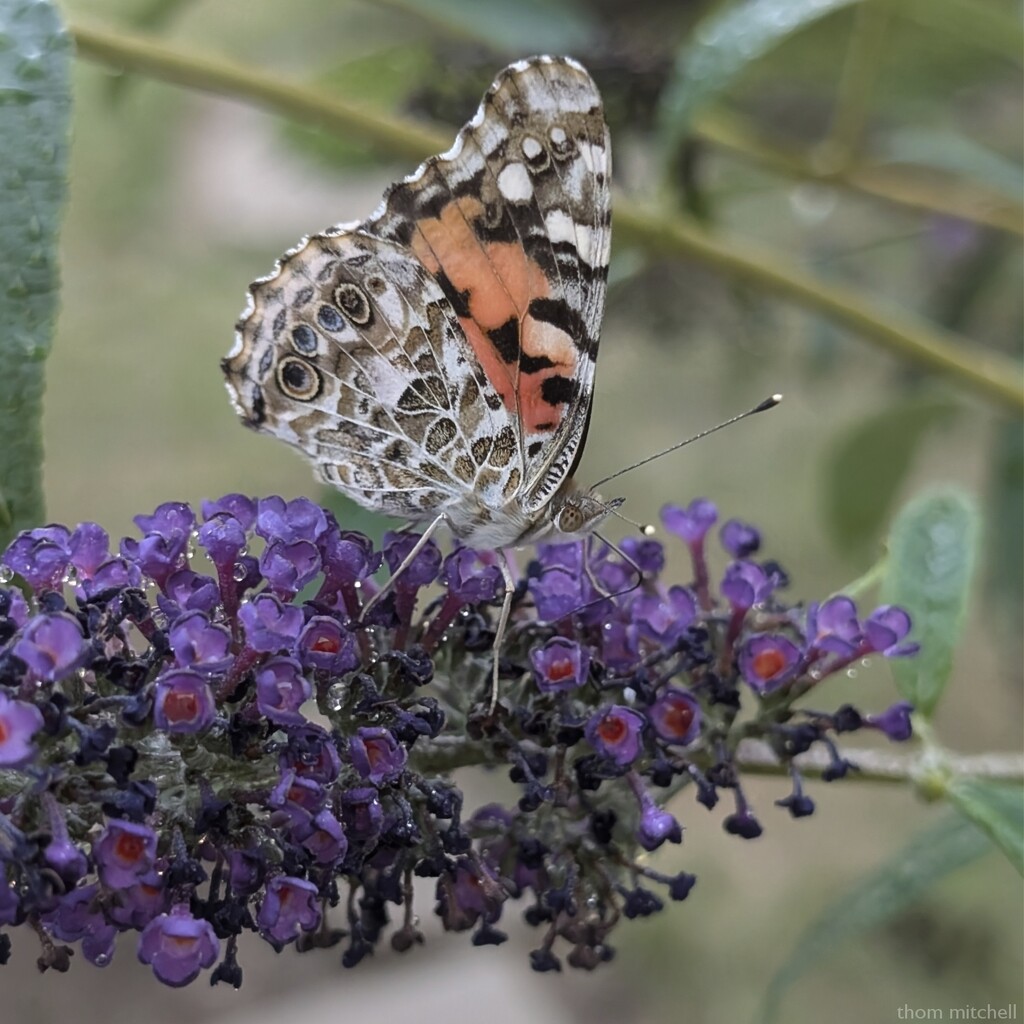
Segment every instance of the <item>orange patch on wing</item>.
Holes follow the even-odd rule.
[[[484,372],[511,412],[519,408],[516,391],[517,366],[502,359],[486,332],[499,328],[514,317],[520,321],[521,344],[532,355],[535,349],[528,347],[529,330],[524,330],[524,317],[532,299],[550,296],[549,284],[540,267],[528,259],[522,246],[511,243],[482,243],[473,231],[472,223],[483,215],[483,206],[477,198],[465,197],[447,204],[438,218],[426,218],[417,222],[419,233],[413,236],[410,248],[431,272],[443,271],[457,291],[467,293],[470,319],[460,317],[460,322]]]
[[[555,366],[527,375],[522,375],[519,384],[520,413],[525,433],[547,432],[552,434],[565,415],[568,408],[567,404],[552,404],[542,395],[542,387],[545,380],[554,376],[575,379],[579,354],[571,338],[554,324],[527,317],[524,323],[522,343],[524,351],[533,357],[545,356],[553,362]]]

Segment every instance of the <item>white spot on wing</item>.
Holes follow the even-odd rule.
[[[524,165],[520,163],[511,163],[501,170],[497,180],[499,189],[503,197],[512,202],[525,202],[530,200],[532,196],[532,187],[528,173]]]

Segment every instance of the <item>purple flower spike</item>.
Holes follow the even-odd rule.
[[[746,559],[758,551],[761,545],[761,537],[759,531],[753,526],[736,519],[730,519],[722,527],[719,534],[720,541],[724,550],[736,559]]]
[[[779,634],[763,634],[752,637],[745,642],[738,656],[739,669],[745,680],[757,693],[766,694],[772,692],[793,679],[801,671],[802,651],[787,638]]]
[[[70,534],[64,526],[48,526],[19,533],[5,551],[0,563],[23,578],[36,594],[46,590],[60,590],[70,563]]]
[[[298,638],[297,653],[304,667],[327,672],[334,676],[342,675],[358,667],[360,660],[354,635],[336,620],[327,616],[312,616],[306,624]]]
[[[697,498],[692,501],[686,509],[676,505],[668,504],[661,509],[661,519],[666,529],[682,539],[690,546],[701,544],[707,533],[718,519],[718,512],[714,503],[707,499]]]
[[[71,562],[82,578],[91,578],[100,566],[110,558],[109,545],[109,536],[105,530],[94,522],[84,522],[79,524],[72,534],[68,545]]]
[[[481,559],[477,553],[467,548],[459,548],[445,559],[439,579],[448,589],[451,596],[463,604],[474,604],[494,600],[502,592],[503,580],[500,568],[496,565],[481,564]]]
[[[909,740],[912,736],[912,728],[911,715],[914,709],[914,705],[904,700],[893,705],[885,711],[878,715],[864,715],[864,724],[882,731],[891,741],[900,742]]]
[[[534,649],[529,654],[538,688],[543,692],[548,693],[570,691],[583,685],[587,680],[590,664],[590,652],[575,641],[560,637],[555,637],[542,646]]]
[[[432,541],[428,541],[395,583],[395,589],[416,590],[435,581],[441,571],[442,557],[439,547]],[[389,532],[384,535],[382,548],[384,558],[392,576],[415,545],[420,540],[420,534]]]
[[[830,652],[842,657],[849,657],[854,655],[862,638],[861,626],[858,620],[856,606],[850,598],[839,594],[820,605],[812,604],[807,609],[807,635],[809,643],[817,650]]]
[[[65,678],[84,664],[90,652],[77,619],[66,613],[55,613],[48,615],[40,615],[30,621],[23,630],[22,636],[13,646],[13,653],[24,662],[33,678],[41,681],[54,682]]]
[[[211,623],[205,613],[196,611],[189,613],[177,620],[169,630],[169,643],[178,665],[184,668],[191,667],[203,673],[221,672],[231,664],[232,658],[230,650],[231,634],[222,626]]]
[[[125,889],[138,883],[153,866],[157,850],[157,837],[154,831],[147,826],[126,820],[111,819],[93,845],[93,853],[101,883],[112,889]]]
[[[687,588],[677,585],[671,587],[666,595],[650,594],[641,595],[631,604],[631,615],[640,635],[667,646],[679,640],[696,617],[697,605],[695,595]]]
[[[639,843],[645,850],[654,851],[666,842],[677,844],[682,842],[682,827],[671,813],[659,807],[646,789],[641,777],[632,772],[627,776],[640,808],[640,815],[635,835]]]
[[[302,665],[292,657],[271,657],[255,673],[257,704],[260,713],[277,724],[288,726],[305,724],[306,720],[298,709],[312,695],[312,687],[302,674]]]
[[[154,685],[153,718],[157,728],[167,732],[189,734],[204,731],[212,722],[216,713],[214,697],[208,682],[196,671],[183,669],[169,671],[158,677]]]
[[[911,620],[909,615],[903,608],[893,605],[886,605],[875,609],[864,623],[864,633],[869,650],[880,653],[887,657],[896,657],[907,656],[917,653],[919,645],[915,643],[901,644],[900,641],[910,632]]]
[[[391,732],[383,727],[360,727],[350,741],[349,752],[351,761],[359,775],[376,786],[397,780],[406,766],[407,750],[399,744]]]
[[[321,916],[319,896],[316,886],[301,878],[277,875],[267,883],[266,892],[257,916],[257,922],[261,934],[278,948],[295,940],[301,931],[312,932],[319,927]]]
[[[259,562],[260,571],[269,584],[276,592],[290,596],[295,595],[315,578],[321,569],[321,557],[315,545],[308,540],[299,540],[289,543],[277,541],[270,542],[261,555]]]
[[[11,699],[0,689],[0,766],[7,768],[17,768],[31,761],[35,754],[36,749],[32,742],[33,735],[44,725],[43,715],[35,705],[25,702]]]
[[[564,569],[555,567],[544,571],[539,577],[534,577],[529,580],[529,590],[535,603],[538,620],[546,622],[557,622],[581,608],[586,603],[582,597],[579,577]]]
[[[588,720],[585,727],[585,733],[588,740],[598,754],[621,767],[631,764],[639,755],[642,749],[642,736],[645,720],[641,714],[629,708],[617,705],[602,708]]]
[[[204,522],[208,522],[219,516],[228,515],[239,523],[244,531],[251,530],[255,524],[257,511],[257,504],[254,499],[237,493],[233,493],[224,496],[214,501],[204,500],[201,505]]]
[[[161,914],[147,925],[140,938],[137,952],[138,958],[144,964],[151,965],[157,978],[171,987],[182,987],[191,983],[203,969],[208,968],[217,960],[221,947],[212,926],[208,922],[192,917],[187,904],[183,903],[173,907],[169,913]]]
[[[738,561],[730,564],[727,568],[720,587],[721,593],[729,602],[735,612],[744,612],[767,599],[773,588],[772,582],[760,566],[750,561]]]
[[[293,605],[285,605],[275,596],[268,594],[260,594],[240,607],[238,616],[244,628],[248,645],[255,651],[269,653],[292,648],[303,626],[303,617],[301,609]]]
[[[272,496],[258,501],[255,532],[270,542],[277,541],[292,543],[303,540],[314,544],[328,529],[326,514],[322,508],[305,498],[298,498],[286,503],[280,496]]]
[[[669,687],[660,693],[656,701],[647,711],[647,717],[657,735],[666,743],[676,745],[686,745],[694,741],[700,733],[701,721],[701,711],[698,702],[691,694],[674,687]]]

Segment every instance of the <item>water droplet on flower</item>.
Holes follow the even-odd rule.
[[[94,956],[92,961],[95,966],[100,967],[104,967],[110,964],[112,957],[109,953],[99,953]]]
[[[856,678],[858,673],[856,668],[851,667],[846,670],[846,677],[852,679]]]
[[[362,582],[358,580],[353,583],[354,588],[358,590],[362,588]]]
[[[62,577],[62,583],[72,586],[77,586],[78,580],[76,570],[73,565],[70,565]]]
[[[347,691],[347,687],[345,683],[338,682],[331,685],[327,691],[325,701],[328,709],[332,711],[339,711],[344,704]]]
[[[860,664],[861,667],[866,668],[870,665],[870,660],[867,656],[861,659]]]
[[[822,677],[821,671],[816,669],[812,669],[808,674],[809,679],[814,682],[820,681]]]
[[[248,573],[245,565],[238,561],[234,566],[232,573],[232,577],[236,582],[240,582],[244,581]]]
[[[10,583],[14,576],[14,572],[6,565],[0,565],[0,583]]]
[[[191,542],[187,545],[186,554],[186,559],[188,560],[195,559],[197,550],[195,543]]]

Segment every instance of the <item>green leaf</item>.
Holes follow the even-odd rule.
[[[996,5],[970,0],[904,0],[898,5],[901,15],[922,27],[953,37],[960,46],[989,50],[1019,65],[1024,47],[1024,31],[1019,14],[1013,10],[1014,4]]]
[[[838,9],[850,6],[856,0],[746,0],[714,11],[695,26],[677,57],[674,69],[663,93],[658,114],[665,152],[671,158],[688,132],[693,115],[701,107],[728,87],[748,65],[764,56],[790,36]]]
[[[1024,876],[1024,790],[1021,786],[960,776],[952,781],[945,792],[949,801],[970,821],[983,831],[1004,853],[1020,874]]]
[[[985,836],[971,823],[953,815],[946,815],[939,825],[916,836],[902,851],[862,878],[848,891],[824,910],[803,934],[769,985],[759,1019],[764,1024],[776,1020],[782,995],[803,974],[850,942],[896,916],[919,899],[924,892],[953,871],[974,861],[992,848]]]
[[[900,404],[875,414],[854,425],[826,454],[821,475],[824,519],[825,525],[836,544],[856,560],[861,559],[865,551],[876,544],[921,441],[940,422],[948,418],[955,407],[950,402],[940,399],[924,399]]]
[[[68,149],[70,44],[54,5],[44,0],[6,0],[0,11],[0,302],[0,548],[19,530],[44,522],[41,422],[44,361],[50,349],[58,299],[57,241],[66,191],[65,176]]]
[[[906,505],[895,522],[890,535],[888,564],[882,586],[883,601],[906,607],[914,622],[911,638],[921,644],[920,653],[915,658],[895,659],[890,663],[899,692],[927,719],[932,715],[951,674],[954,650],[961,632],[979,540],[979,514],[971,497],[952,489],[923,496]]]
[[[956,131],[931,128],[908,127],[890,133],[880,145],[877,159],[879,163],[911,164],[937,170],[981,184],[1018,203],[1024,190],[1024,171],[1019,163],[1000,154]]]
[[[596,36],[596,25],[582,8],[567,0],[516,0],[515,4],[504,0],[377,0],[379,5],[395,8],[411,16],[431,23],[447,35],[466,40],[486,44],[496,51],[519,57],[539,52],[556,54],[585,51]]]

